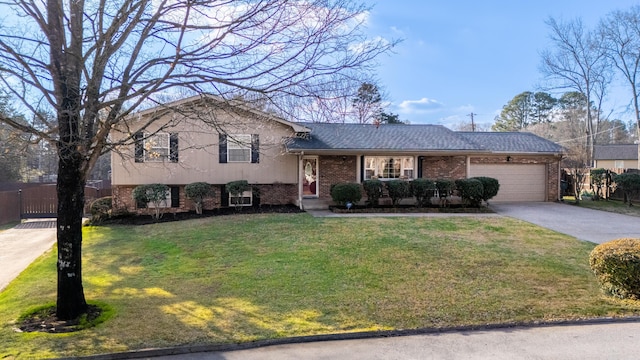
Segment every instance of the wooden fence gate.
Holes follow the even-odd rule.
[[[21,209],[20,213],[21,219],[34,218],[53,218],[57,217],[57,200],[56,185],[54,184],[25,188],[20,191],[20,195]]]
[[[57,192],[55,184],[41,185],[43,186],[30,187],[20,190],[20,219],[37,218],[53,218],[57,217]],[[85,214],[89,214],[89,206],[94,199],[104,196],[111,196],[111,188],[103,189],[99,189],[87,186],[85,189]]]

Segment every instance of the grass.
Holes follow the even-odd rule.
[[[0,294],[0,358],[30,358],[76,356],[176,345],[241,342],[313,334],[522,322],[640,314],[640,303],[616,300],[602,295],[588,265],[588,256],[594,245],[510,218],[313,218],[306,214],[273,214],[269,215],[240,215],[135,227],[119,226],[86,228],[84,235],[84,282],[87,299],[110,305],[114,313],[110,319],[94,328],[67,334],[19,333],[13,330],[15,320],[29,308],[55,301],[55,252],[46,254],[34,263]]]
[[[587,200],[580,201],[579,206],[592,209],[617,213],[627,215],[640,217],[640,203],[635,204],[630,207],[626,204],[619,200],[601,200],[597,201]],[[573,197],[565,197],[565,201],[571,202],[575,201]]]

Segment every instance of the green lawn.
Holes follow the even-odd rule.
[[[496,217],[470,218],[314,218],[306,214],[271,214],[230,216],[135,227],[119,226],[86,228],[84,244],[84,279],[86,298],[110,305],[116,313],[112,318],[95,328],[71,334],[18,333],[13,330],[15,319],[28,308],[55,301],[55,253],[47,254],[38,260],[0,295],[0,358],[62,357],[177,345],[238,342],[313,334],[485,324],[640,314],[640,303],[614,300],[602,295],[588,266],[588,255],[594,245],[512,219]]]
[[[636,216],[640,217],[640,202],[636,203],[630,207],[626,204],[619,200],[602,200],[596,201],[588,200],[580,201],[579,206],[598,210],[618,213],[627,215]],[[573,197],[569,198],[565,198],[567,202],[571,203],[575,201]]]

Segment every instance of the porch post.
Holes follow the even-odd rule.
[[[297,168],[298,174],[298,194],[299,208],[304,211],[303,201],[302,203],[303,195],[303,175],[302,171],[303,167],[303,160],[304,152],[302,152],[302,153],[298,155],[298,164]]]
[[[470,158],[471,158],[468,154],[466,157],[466,178],[470,178],[471,177],[471,173],[470,169],[471,167],[471,163]]]

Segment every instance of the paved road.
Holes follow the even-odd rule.
[[[387,360],[404,359],[463,359],[467,360],[482,359],[502,360],[523,359],[561,359],[565,360],[614,359],[638,359],[640,355],[640,322],[590,325],[522,328],[482,331],[469,331],[387,338],[319,342],[270,346],[246,350],[175,355],[158,358],[168,360],[239,360],[348,359],[352,360],[369,359],[383,359]]]
[[[597,243],[601,243],[619,238],[628,237],[640,238],[640,218],[632,216],[583,208],[563,203],[541,202],[537,203],[501,203],[491,204],[491,208],[499,214],[523,220],[549,229],[575,237],[581,240]]]
[[[51,249],[56,240],[56,236],[55,221],[47,219],[40,221],[31,221],[18,225],[17,227],[0,232],[0,292],[31,263],[45,252]]]

